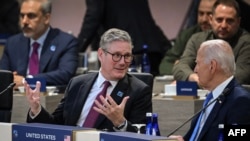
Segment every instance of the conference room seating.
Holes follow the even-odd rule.
[[[150,86],[153,91],[153,88],[154,78],[152,74],[148,73],[142,73],[134,72],[130,72],[128,73],[136,77],[141,80],[145,83]]]
[[[13,103],[13,88],[9,86],[11,85],[9,84],[13,84],[13,76],[12,72],[4,70],[0,70],[0,122],[10,122],[11,120],[12,109]]]

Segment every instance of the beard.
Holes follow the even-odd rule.
[[[25,37],[31,38],[34,34],[33,31],[34,30],[27,25],[23,25],[21,28],[22,31]]]
[[[23,34],[24,36],[30,38],[34,39],[34,40],[38,39],[41,35],[45,33],[48,28],[47,26],[43,25],[39,25],[35,27],[32,28],[27,25],[25,25],[21,28],[23,32]]]

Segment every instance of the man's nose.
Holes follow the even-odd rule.
[[[29,22],[29,18],[25,15],[22,17],[21,18],[21,23],[23,24],[27,24]]]

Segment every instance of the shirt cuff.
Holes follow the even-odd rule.
[[[29,114],[29,115],[31,119],[34,119],[35,118],[40,114],[41,110],[41,106],[40,104],[39,108],[38,112],[39,111],[38,113],[34,115],[31,111],[30,109]]]
[[[117,127],[113,127],[114,130],[118,132],[118,131],[122,132],[126,131],[128,123],[126,119],[123,124]]]

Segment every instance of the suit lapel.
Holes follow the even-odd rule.
[[[224,98],[223,97],[223,101],[221,100],[222,102],[218,102],[218,100],[215,104],[214,107],[211,112],[213,114],[209,114],[209,115],[204,125],[203,126],[203,127],[199,135],[198,141],[199,140],[205,135],[205,134],[208,130],[212,124],[212,123],[215,119],[215,117],[216,117],[218,113],[221,108],[222,104],[224,102]]]
[[[209,129],[212,124],[212,123],[215,119],[217,115],[218,115],[220,110],[223,105],[224,101],[225,101],[226,97],[227,94],[226,95],[221,97],[219,101],[216,102],[211,112],[213,114],[209,114],[208,118],[207,118],[205,123],[200,133],[198,140],[201,140],[202,138]],[[230,94],[233,88],[234,86],[235,88],[236,82],[235,84],[235,79],[232,79],[228,85],[227,85],[225,89],[229,88],[229,92],[226,92],[229,94]]]
[[[58,44],[56,40],[55,39],[56,34],[57,34],[59,33],[55,30],[51,28],[45,40],[43,45],[41,54],[40,59],[39,70],[40,72],[44,72],[44,71],[50,60],[57,48]]]
[[[123,98],[129,94],[127,93],[128,87],[128,82],[129,84],[128,80],[127,75],[125,77],[118,82],[116,86],[113,90],[111,94],[111,96],[115,102],[119,105],[122,101]],[[100,114],[100,115],[97,120],[94,127],[97,128],[103,121],[106,117],[105,116]]]
[[[29,61],[29,52],[30,50],[29,39],[22,36],[21,40],[22,40],[18,46],[21,48],[20,51],[20,58],[19,56],[17,67],[18,65],[18,69],[17,71],[24,76],[28,75],[27,74],[27,70]]]
[[[111,96],[117,104],[120,104],[121,103],[123,98],[128,95],[127,91],[128,87],[128,80],[126,76],[125,78],[118,82],[117,86],[115,87],[111,94]]]
[[[95,81],[98,73],[94,73],[89,77],[88,78],[90,79],[87,79],[83,80],[83,82],[80,87],[78,91],[77,98],[76,96],[76,101],[74,105],[71,106],[73,106],[71,114],[75,115],[76,116],[71,116],[72,120],[70,120],[73,124],[77,123],[78,120],[82,111],[83,107],[88,96],[93,85],[93,84]]]

